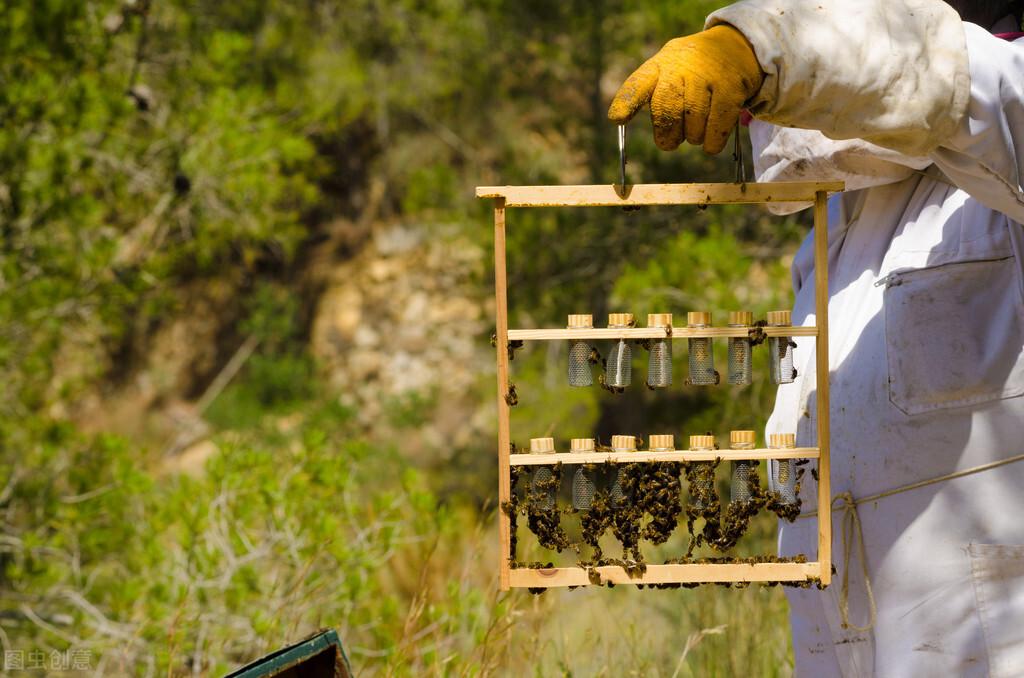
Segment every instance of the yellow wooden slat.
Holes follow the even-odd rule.
[[[768,563],[676,564],[648,565],[644,574],[632,578],[621,566],[603,566],[596,568],[602,583],[629,584],[697,583],[778,581],[806,581],[818,576],[820,565],[816,562],[802,563]],[[537,569],[518,568],[510,570],[510,586],[515,587],[533,587],[542,588],[592,585],[588,571],[581,567]]]
[[[477,186],[476,193],[477,198],[504,198],[506,207],[636,206],[645,205],[696,205],[795,202],[813,203],[818,192],[838,192],[844,189],[843,182],[770,182],[766,183],[742,183],[644,184],[630,185],[623,188],[616,185],[509,186]]]
[[[626,338],[631,339],[664,338],[668,336],[677,339],[704,337],[712,338],[747,337],[751,328],[713,327],[705,328],[673,327],[669,336],[666,328],[593,328],[589,329],[571,328],[509,329],[508,340],[567,340],[571,339],[594,340]],[[816,336],[818,330],[814,327],[766,327],[762,328],[765,336]]]
[[[647,451],[625,452],[568,452],[549,454],[522,453],[509,455],[510,466],[523,466],[560,464],[594,464],[610,462],[621,463],[638,463],[700,461],[713,461],[720,458],[724,461],[735,460],[800,459],[813,459],[819,457],[819,450],[813,446],[804,448],[733,450],[729,449],[705,451],[694,451],[686,450],[655,452]]]

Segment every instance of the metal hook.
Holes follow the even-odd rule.
[[[626,185],[626,126],[621,123],[618,127],[618,141],[620,165],[620,185],[624,188]]]
[[[734,134],[734,150],[733,157],[736,164],[736,183],[745,183],[746,179],[745,162],[742,148],[741,137],[741,126],[738,120],[737,122]]]

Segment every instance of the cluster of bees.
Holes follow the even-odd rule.
[[[611,446],[599,445],[594,438],[578,438],[570,440],[570,454],[601,453],[630,453],[638,451],[638,437],[630,435],[612,435]],[[586,467],[594,464],[580,464],[573,477],[572,496],[572,505],[575,510],[585,510],[589,508],[598,485]],[[794,491],[795,472],[791,469],[796,460],[782,459],[777,463],[772,482],[785,502],[792,503],[798,500]],[[736,460],[733,464],[731,491],[731,501],[745,502],[750,499],[749,480],[752,461]],[[755,449],[755,431],[737,430],[730,433],[730,450]],[[713,434],[689,436],[689,451],[706,452],[720,449]],[[675,452],[674,435],[651,435],[648,442],[648,452]],[[531,440],[530,454],[556,454],[554,438],[536,438]],[[795,434],[773,434],[769,436],[769,449],[793,449],[795,445]],[[554,505],[557,493],[549,488],[546,493],[535,493],[534,502],[540,509],[551,509]],[[532,489],[538,489],[538,484],[546,484],[552,473],[552,468],[542,466],[533,472]],[[620,503],[623,497],[620,482],[616,481],[610,485],[609,493],[615,504]],[[715,463],[699,461],[693,464],[711,464]]]

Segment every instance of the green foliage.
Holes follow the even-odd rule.
[[[0,310],[0,359],[8,378],[0,405],[5,412],[24,412],[46,404],[48,382],[55,376],[53,356],[64,343],[118,342],[130,329],[159,320],[166,289],[192,276],[215,275],[228,263],[249,267],[260,257],[288,258],[304,233],[298,217],[317,199],[317,169],[302,118],[289,118],[290,105],[273,103],[275,89],[259,72],[279,67],[280,56],[253,53],[248,30],[192,31],[192,5],[40,2],[8,2],[0,19],[0,78],[5,84],[0,102],[0,256],[2,287]],[[102,376],[106,356],[94,354],[90,365],[80,365],[86,379]],[[272,12],[261,18],[272,23]]]
[[[385,404],[391,424],[400,430],[416,429],[429,424],[429,418],[436,404],[436,394],[411,391],[392,399]]]
[[[315,364],[302,342],[297,299],[287,288],[267,283],[256,286],[246,301],[246,317],[238,324],[241,332],[257,342],[256,352],[247,359],[239,375],[212,403],[205,418],[218,429],[250,429],[258,425],[263,418],[272,414],[285,414],[303,406],[318,396],[330,400],[323,395]]]
[[[492,437],[477,441],[434,468],[378,442],[324,384],[305,346],[309,327],[308,254],[334,225],[406,219],[457,225],[457,234],[489,248],[488,208],[471,197],[474,184],[608,182],[616,175],[614,129],[603,117],[610,89],[667,39],[697,29],[720,1],[636,3],[436,0],[191,1],[10,0],[0,16],[0,368],[0,638],[18,648],[82,646],[96,650],[103,673],[221,673],[322,625],[338,627],[358,670],[412,674],[573,673],[692,675],[777,672],[787,659],[778,591],[741,605],[716,591],[653,593],[589,591],[538,600],[495,593]],[[559,326],[567,313],[660,312],[784,308],[788,282],[780,260],[792,251],[804,225],[739,209],[512,211],[508,220],[513,325]],[[217,341],[233,347],[250,338],[259,343],[236,377],[203,414],[218,450],[194,476],[168,470],[152,451],[110,434],[85,434],[64,418],[73,403],[129,376],[155,331],[182,314],[187,295],[224,287],[232,292],[217,323]],[[527,346],[513,364],[521,435],[717,430],[753,425],[750,412],[767,412],[769,387],[610,395],[597,389],[564,389],[564,347]],[[729,158],[707,158],[693,148],[666,155],[654,149],[647,119],[630,124],[629,171],[633,181],[724,180],[732,174]],[[436,403],[429,391],[384,402],[382,421],[417,439]],[[729,625],[680,660],[679,640],[723,624]],[[479,467],[487,482],[467,484],[451,468]],[[481,368],[480,400],[491,407],[492,377]],[[602,623],[622,618],[625,634]]]
[[[156,481],[136,467],[137,452],[116,439],[83,437],[61,426],[43,431],[45,440],[5,471],[13,474],[12,492],[18,499],[7,506],[7,522],[20,527],[6,533],[0,549],[0,577],[9,584],[0,589],[0,607],[18,611],[6,634],[16,649],[71,646],[92,649],[99,673],[177,672],[187,657],[200,657],[202,673],[220,674],[326,622],[339,628],[358,667],[370,662],[435,670],[450,662],[479,662],[478,635],[506,612],[506,606],[483,592],[493,588],[490,577],[454,580],[436,555],[451,549],[480,549],[479,536],[462,533],[468,517],[441,505],[415,470],[383,478],[381,472],[400,464],[394,450],[372,447],[351,437],[345,413],[330,405],[314,407],[284,433],[279,422],[217,441],[221,449],[198,478],[186,476]],[[418,604],[414,616],[400,596],[403,586]],[[438,647],[424,652],[414,639],[427,637]],[[33,627],[32,618],[43,620],[50,632]],[[47,516],[45,520],[30,520],[25,513]],[[54,478],[53,468],[66,469]]]

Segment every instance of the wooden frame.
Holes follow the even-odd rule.
[[[511,467],[558,463],[564,464],[672,461],[709,461],[734,458],[751,459],[816,458],[818,462],[818,549],[816,562],[725,563],[648,565],[643,575],[633,576],[617,565],[593,568],[600,583],[637,584],[693,583],[819,580],[825,586],[831,581],[831,517],[829,448],[827,194],[844,190],[843,182],[779,182],[730,184],[673,184],[477,187],[476,197],[494,199],[494,229],[499,486],[499,505],[504,506],[511,499]],[[506,248],[506,212],[509,207],[564,207],[744,204],[771,203],[812,203],[814,210],[815,299],[816,327],[763,328],[768,336],[816,336],[816,383],[817,447],[704,452],[692,451],[564,453],[547,455],[511,454],[510,407],[506,399],[509,388],[509,340],[555,340],[578,339],[727,337],[746,336],[750,328],[614,328],[509,330],[508,323]],[[511,520],[503,510],[499,512],[500,559],[499,581],[502,591],[512,587],[582,586],[591,584],[591,572],[581,567],[538,569],[510,567]]]

